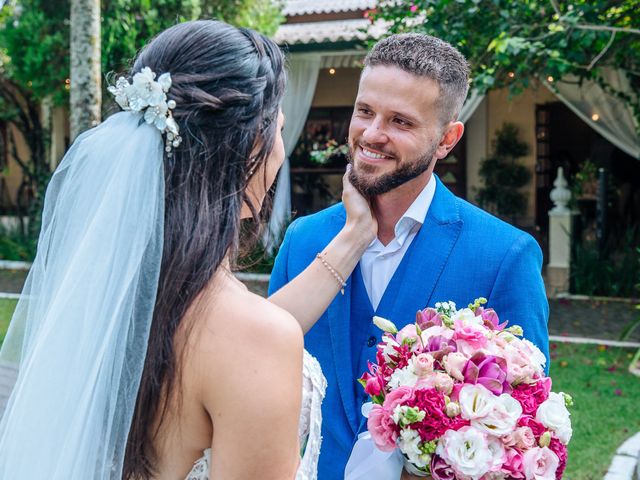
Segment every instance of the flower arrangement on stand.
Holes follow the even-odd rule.
[[[405,461],[405,469],[413,475],[424,476],[430,475],[436,480],[498,480],[502,479],[553,480],[562,478],[567,458],[567,445],[573,433],[568,408],[573,402],[568,394],[551,392],[551,378],[544,376],[545,356],[534,344],[522,337],[522,327],[501,324],[495,310],[484,307],[486,299],[480,298],[466,308],[458,310],[453,302],[445,302],[418,312],[414,323],[398,331],[393,322],[374,316],[374,323],[386,333],[377,347],[376,361],[359,380],[373,403],[368,418],[368,430],[377,448],[383,451],[401,450]]]
[[[323,149],[315,149],[310,152],[310,159],[314,162],[320,165],[326,165],[334,156],[338,155],[347,156],[349,151],[347,144],[339,144],[335,139],[331,139],[326,142]]]

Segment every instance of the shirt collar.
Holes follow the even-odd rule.
[[[396,224],[394,228],[395,238],[391,243],[395,243],[397,248],[401,248],[407,239],[410,233],[415,229],[417,225],[421,226],[424,222],[435,193],[436,185],[435,176],[432,175],[429,181],[426,185]],[[385,248],[376,236],[367,249],[367,253],[378,253]]]

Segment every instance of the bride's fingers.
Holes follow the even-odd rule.
[[[375,233],[377,230],[376,222],[372,212],[369,200],[360,193],[352,184],[349,177],[352,166],[349,164],[343,178],[343,188],[342,199],[347,215],[347,222],[355,224],[366,231]]]

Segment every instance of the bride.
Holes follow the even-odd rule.
[[[320,403],[326,386],[317,362],[303,350],[303,333],[311,327],[339,291],[377,230],[365,199],[345,180],[343,197],[349,217],[344,228],[303,273],[267,300],[251,293],[230,273],[239,248],[241,218],[261,222],[262,203],[284,158],[281,131],[284,119],[280,109],[285,79],[282,53],[271,40],[250,30],[235,28],[219,21],[197,21],[176,25],[157,36],[137,57],[130,76],[110,88],[123,110],[77,139],[55,173],[48,188],[37,255],[0,354],[1,363],[17,365],[17,377],[0,425],[0,479],[259,479],[315,478],[320,441]]]

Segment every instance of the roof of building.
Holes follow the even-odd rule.
[[[343,41],[365,40],[369,38],[378,38],[384,33],[385,29],[381,24],[377,24],[371,25],[367,19],[356,19],[313,22],[285,24],[280,26],[274,37],[275,41],[279,44],[312,44],[331,43]]]
[[[293,16],[302,15],[320,14],[355,11],[367,10],[375,7],[377,0],[286,0],[283,11],[284,15],[289,17]]]

